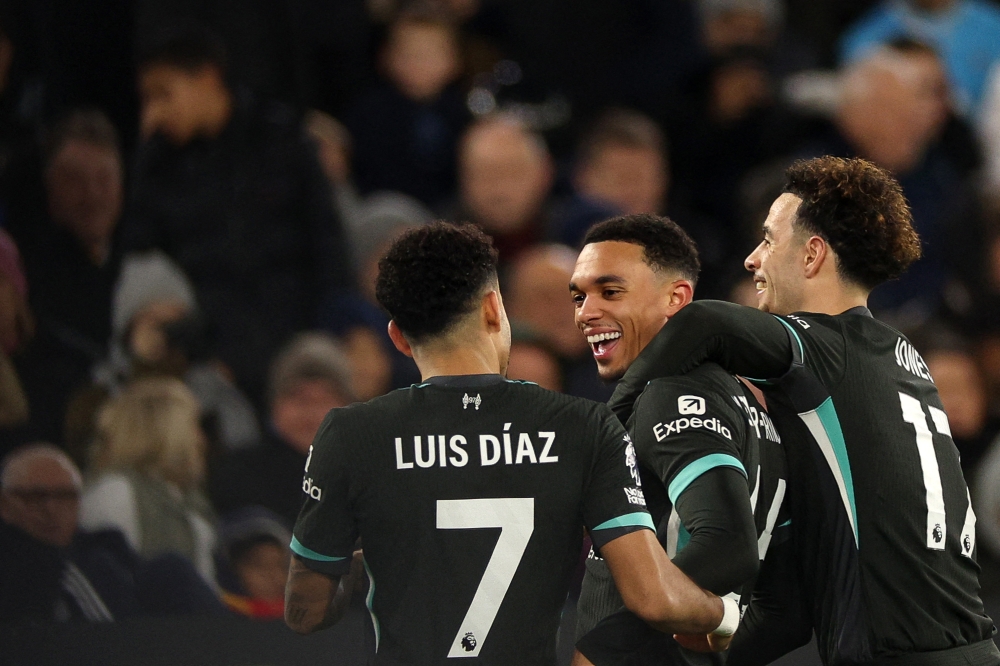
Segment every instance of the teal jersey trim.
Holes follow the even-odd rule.
[[[295,554],[305,558],[321,562],[336,562],[345,560],[345,557],[335,557],[323,555],[306,547],[293,536],[290,544],[290,548]]]
[[[381,633],[380,623],[373,609],[373,600],[375,592],[375,582],[367,561],[363,559],[364,567],[369,579],[369,589],[365,603],[372,619],[375,636],[375,650],[377,654],[380,641]]]
[[[815,411],[829,439],[842,476],[852,516],[852,526],[857,544],[858,535],[857,520],[857,513],[853,483],[853,478],[845,441],[838,415],[831,397],[828,397]]]
[[[775,318],[787,327],[794,337],[798,345],[801,357],[804,361],[804,348],[800,337],[796,330],[786,321],[779,317],[775,316]]]
[[[790,519],[778,526],[778,528],[787,527],[785,526],[790,526],[792,523],[791,519]]]
[[[646,527],[655,531],[655,527],[650,516],[647,512],[635,512],[617,517],[604,522],[594,528],[595,531],[598,530],[635,526]]]
[[[690,541],[691,535],[683,524],[680,524],[678,532],[676,553],[680,554]]]
[[[703,474],[717,467],[731,467],[741,472],[745,478],[749,478],[741,461],[729,454],[716,453],[701,458],[689,464],[678,474],[674,478],[668,486],[668,495],[671,503],[675,504],[680,495],[684,492],[691,483]]]

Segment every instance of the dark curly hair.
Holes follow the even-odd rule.
[[[608,241],[617,241],[635,244],[642,247],[645,262],[655,271],[673,271],[694,283],[697,279],[700,271],[700,263],[697,246],[687,233],[671,219],[650,214],[637,214],[612,218],[596,224],[590,228],[584,238],[583,245]]]
[[[498,254],[490,237],[472,224],[457,225],[444,222],[436,222],[406,232],[394,242],[379,264],[379,272],[376,284],[376,298],[412,343],[446,332],[461,316],[472,312],[486,288],[497,283]]]
[[[787,170],[784,191],[801,197],[796,222],[800,227],[823,238],[833,248],[838,260],[838,271],[842,277],[869,290],[882,283],[898,277],[921,256],[920,240],[912,225],[912,215],[899,183],[885,170],[863,159],[848,159],[826,156],[794,162]]]

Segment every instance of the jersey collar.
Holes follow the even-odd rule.
[[[856,306],[846,311],[841,314],[848,315],[858,315],[873,318],[873,314],[871,312],[867,307],[863,306]]]
[[[422,385],[430,385],[452,387],[478,387],[504,383],[506,381],[504,377],[498,374],[477,374],[475,375],[465,375],[437,376],[429,378],[422,383]]]

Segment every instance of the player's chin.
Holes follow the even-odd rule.
[[[607,361],[597,361],[598,370],[598,374],[601,380],[607,383],[615,382],[623,377],[627,369],[624,365]]]

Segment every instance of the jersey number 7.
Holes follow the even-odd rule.
[[[468,529],[501,528],[500,535],[469,608],[452,643],[448,658],[478,657],[528,544],[534,528],[534,498],[481,498],[457,500],[437,500],[437,529]]]
[[[922,403],[910,395],[899,392],[903,421],[914,426],[926,497],[927,516],[926,527],[926,547],[933,550],[944,550],[947,536],[947,528],[945,506],[940,472],[932,435]],[[960,540],[962,554],[971,558],[975,543],[975,525],[976,519],[967,490],[968,506]],[[927,408],[937,433],[951,437],[950,427],[947,416],[944,411],[928,404]]]

